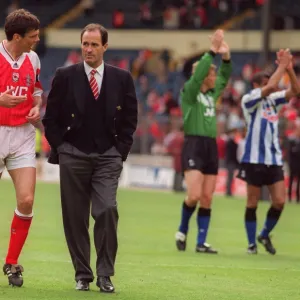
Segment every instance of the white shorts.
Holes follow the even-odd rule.
[[[25,125],[13,127],[11,126],[0,126],[0,173],[2,173],[5,167],[10,170],[27,167],[36,167],[35,146],[35,137],[36,135],[34,126],[30,124],[25,124]]]

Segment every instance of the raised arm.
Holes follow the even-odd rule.
[[[289,65],[287,66],[286,70],[288,74],[291,83],[291,87],[286,91],[286,93],[285,97],[287,101],[296,96],[300,96],[300,85],[298,81],[297,77],[294,70],[292,59]]]
[[[282,77],[287,67],[291,60],[289,49],[283,50],[281,49],[277,54],[277,59],[278,67],[269,80],[266,86],[262,87],[261,96],[261,98],[264,98],[268,96],[276,90],[278,86],[278,84]]]
[[[192,104],[196,102],[196,98],[199,92],[201,86],[204,80],[207,76],[212,63],[214,57],[218,51],[223,41],[224,37],[223,30],[218,30],[210,37],[211,43],[210,51],[204,54],[197,64],[193,73],[189,80],[185,84],[182,93],[182,101],[187,103]]]
[[[215,88],[214,99],[216,102],[217,100],[225,88],[230,78],[230,76],[232,71],[232,67],[230,49],[228,45],[224,40],[218,52],[222,54],[222,63],[220,68],[218,72]]]
[[[242,105],[248,112],[252,112],[256,109],[258,105],[264,98],[269,97],[273,101],[275,101],[274,104],[277,105],[281,104],[282,101],[286,101],[285,98],[285,91],[278,92],[274,92],[278,89],[278,84],[284,73],[291,59],[290,54],[288,49],[284,50],[280,50],[277,54],[277,61],[276,61],[278,65],[276,70],[273,74],[268,81],[266,85],[263,85],[263,83],[259,83],[257,87],[249,94],[245,95],[242,99]],[[280,103],[277,104],[278,100]]]

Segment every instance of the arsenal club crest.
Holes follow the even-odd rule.
[[[18,82],[19,78],[19,73],[13,72],[12,77],[13,82]]]
[[[32,80],[29,74],[27,74],[26,77],[26,86],[29,86],[27,87],[31,86]]]

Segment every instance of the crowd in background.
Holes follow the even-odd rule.
[[[131,71],[135,83],[139,109],[139,122],[135,137],[134,143],[131,153],[139,153],[157,155],[170,155],[174,157],[174,167],[177,174],[181,174],[180,154],[183,141],[182,122],[180,104],[180,91],[184,82],[190,74],[189,66],[191,63],[190,58],[178,62],[167,50],[153,52],[149,50],[142,50],[136,58],[130,61],[125,58],[117,61],[106,61]],[[233,175],[238,166],[242,154],[246,130],[241,108],[241,97],[251,89],[251,81],[253,74],[262,70],[256,64],[248,63],[240,68],[241,72],[233,74],[227,87],[217,104],[217,121],[218,135],[217,140],[219,152],[220,166],[226,168],[228,172],[228,184],[226,194],[232,195],[230,186]],[[300,169],[300,101],[296,98],[285,105],[280,112],[280,139],[283,151],[284,159],[287,163],[292,162],[289,169],[293,178],[299,178],[298,173]],[[65,66],[82,61],[79,51],[71,51],[65,62]],[[49,146],[42,135],[39,140],[42,144],[41,151],[47,153]],[[289,86],[288,76],[283,76],[279,88],[283,89]],[[300,80],[300,59],[295,56],[295,67],[296,73]],[[266,70],[271,73],[274,65],[270,65]],[[44,109],[46,104],[47,91],[44,96]],[[296,197],[300,202],[300,195]]]
[[[181,112],[180,105],[180,91],[185,81],[189,78],[192,63],[201,57],[201,52],[190,57],[182,58],[175,57],[169,50],[154,51],[147,49],[142,49],[135,57],[123,55],[105,60],[108,63],[130,70],[134,79],[138,101],[139,113],[139,122],[131,153],[136,153],[162,155],[170,155],[174,157],[174,167],[177,174],[181,174],[180,163],[181,146],[183,141]],[[139,1],[138,14],[139,22],[134,24],[141,28],[150,28],[158,22],[163,29],[188,29],[211,28],[217,24],[219,24],[245,10],[259,8],[264,4],[265,0],[253,0],[249,1],[237,0],[147,0]],[[253,74],[261,70],[258,63],[258,54],[255,59],[246,53],[242,54],[243,59],[236,62],[237,54],[232,53],[234,72],[226,89],[217,104],[218,145],[220,162],[220,166],[227,168],[230,179],[240,160],[245,136],[245,122],[243,118],[240,103],[242,95],[249,91]],[[298,173],[300,166],[300,107],[298,99],[293,99],[280,111],[280,139],[283,151],[285,162],[290,163],[290,178],[299,178]],[[111,14],[111,27],[118,28],[126,28],[128,12],[122,11],[122,9],[115,9]],[[42,124],[37,134],[37,153],[47,156],[50,148],[43,134]],[[86,20],[94,15],[102,0],[81,0],[81,4],[85,7],[85,14]],[[80,62],[82,57],[79,50],[71,50],[64,64],[66,66]],[[13,0],[7,11],[15,10],[20,4],[19,0]],[[288,87],[289,83],[286,75],[280,82],[280,89]],[[300,61],[296,56],[295,61],[296,72],[300,79]],[[42,116],[46,106],[48,90],[43,94],[43,101]],[[272,60],[269,66],[264,68],[271,72],[274,67]],[[231,196],[230,184],[229,182],[226,193]],[[300,202],[299,192],[297,198]]]

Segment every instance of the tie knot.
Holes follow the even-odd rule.
[[[91,75],[94,76],[95,75],[97,71],[94,69],[91,71]]]

